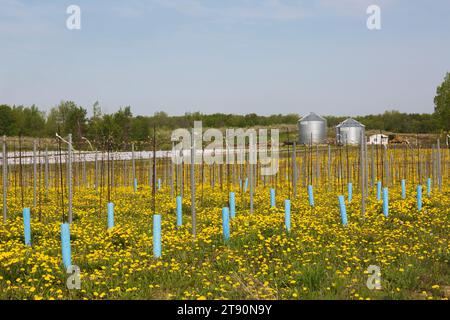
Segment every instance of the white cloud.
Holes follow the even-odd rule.
[[[237,1],[229,0],[218,5],[219,1],[207,0],[153,0],[153,2],[164,7],[175,10],[179,13],[198,17],[223,19],[242,20],[296,20],[304,18],[307,12],[301,4],[303,1],[292,3],[288,5],[286,1],[278,0],[245,0]]]
[[[42,37],[49,37],[58,31],[54,26],[57,9],[55,8],[56,4],[29,4],[24,1],[14,0],[0,0],[0,40],[7,39],[11,39],[15,42],[18,42],[22,39],[29,39],[32,43],[32,41]],[[62,11],[63,16],[66,11]]]
[[[298,4],[294,5],[290,5],[286,4],[280,0],[267,0],[263,1],[258,1],[259,5],[252,5],[239,7],[237,6],[231,8],[227,11],[230,16],[245,19],[277,20],[296,20],[303,19],[307,13],[306,9]]]
[[[148,3],[137,0],[133,1],[129,0],[124,3],[122,2],[117,5],[112,5],[109,10],[116,16],[123,18],[136,18],[141,17],[147,14],[152,9],[148,5]]]
[[[0,0],[0,17],[5,18],[19,18],[26,17],[30,15],[30,13],[28,9],[21,1],[15,0]]]
[[[388,6],[397,1],[395,0],[318,0],[320,7],[324,10],[332,10],[339,14],[350,15],[358,15],[365,14],[367,8],[371,5],[377,5],[383,8]]]
[[[374,4],[382,6],[388,6],[398,0],[317,0],[313,1],[309,0],[206,0],[152,0],[152,3],[166,8],[174,10],[182,14],[202,18],[209,18],[235,20],[241,21],[264,20],[286,21],[297,20],[301,20],[307,17],[319,16],[321,13],[331,11],[340,15],[364,15],[368,6]]]

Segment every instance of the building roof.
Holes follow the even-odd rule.
[[[311,114],[305,116],[299,120],[299,122],[308,121],[318,121],[325,122],[326,120],[326,119],[320,116],[313,112],[309,113]]]
[[[374,135],[370,135],[370,137],[380,137],[380,136],[384,138],[388,138],[389,136],[388,135],[380,134],[372,134]]]
[[[350,118],[348,118],[336,126],[337,128],[352,127],[364,127],[366,126],[362,124],[354,119]]]

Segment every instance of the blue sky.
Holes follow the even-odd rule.
[[[377,113],[394,109],[406,112],[432,112],[436,88],[450,69],[450,1],[446,0],[225,0],[97,0],[39,0],[0,0],[0,103],[35,105],[47,110],[64,100],[72,100],[89,109],[97,99],[104,112],[114,112],[121,106],[131,105],[134,113],[149,115],[162,109],[172,115],[195,111],[207,112],[272,114],[277,113],[306,113],[313,111],[328,115],[359,115]],[[366,9],[371,3],[381,6],[382,30],[368,31]],[[71,3],[81,7],[81,30],[67,30],[66,25],[66,9]]]

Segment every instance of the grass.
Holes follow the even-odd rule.
[[[309,207],[306,189],[299,187],[299,197],[291,200],[292,229],[288,234],[284,228],[284,201],[288,196],[287,184],[280,184],[277,189],[277,208],[269,208],[269,187],[259,186],[256,190],[254,214],[249,213],[248,204],[243,208],[240,195],[236,196],[237,206],[236,218],[231,221],[231,239],[225,242],[222,235],[221,207],[225,205],[228,198],[227,192],[206,186],[203,206],[197,203],[198,232],[195,240],[191,233],[190,196],[183,198],[184,215],[182,228],[176,228],[175,199],[170,198],[170,188],[165,186],[157,193],[157,212],[162,214],[163,257],[154,260],[152,250],[152,229],[151,190],[143,185],[135,194],[130,187],[118,187],[113,190],[116,226],[111,230],[106,230],[106,207],[98,210],[98,193],[89,188],[76,189],[74,200],[74,213],[78,218],[71,226],[72,262],[81,268],[81,290],[67,290],[66,285],[67,276],[61,262],[60,237],[61,210],[56,202],[55,190],[51,188],[43,205],[41,222],[37,210],[32,210],[32,247],[24,247],[20,197],[13,189],[8,195],[9,215],[7,224],[0,224],[0,299],[296,299],[448,299],[448,288],[450,284],[450,244],[448,235],[450,230],[450,191],[447,185],[443,191],[424,199],[424,210],[419,213],[415,208],[414,186],[409,186],[407,200],[400,199],[400,185],[390,187],[390,217],[383,218],[381,206],[375,199],[375,192],[371,191],[365,219],[360,216],[360,197],[355,191],[353,203],[348,205],[349,226],[341,226],[336,190],[315,189],[316,208]],[[372,264],[381,268],[381,290],[369,290],[366,285],[368,277],[367,269]],[[25,190],[25,204],[32,205],[32,191]]]

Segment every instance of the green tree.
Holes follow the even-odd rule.
[[[134,118],[133,117],[131,133],[131,137],[133,141],[145,141],[149,140],[149,137],[151,133],[151,129],[149,123],[149,119],[146,117],[142,116],[138,116]]]
[[[128,145],[127,141],[122,140],[122,129],[117,122],[113,115],[106,114],[102,116],[102,120],[99,126],[99,131],[92,141],[97,145],[97,148],[105,148],[107,140],[112,140],[112,148],[119,148],[123,149],[124,147]]]
[[[98,101],[97,101],[93,104],[92,109],[92,117],[88,120],[87,127],[87,132],[86,136],[88,139],[93,141],[96,137],[98,137],[99,133],[101,130],[103,119],[101,108]]]
[[[448,131],[450,130],[450,73],[447,73],[443,82],[437,89],[437,93],[434,100],[435,106],[435,114],[443,130]]]
[[[101,108],[98,101],[96,101],[93,105],[93,119],[97,119],[101,118],[102,114]]]
[[[87,111],[83,108],[81,106],[77,106],[74,102],[70,101],[63,101],[56,107],[51,109],[47,119],[47,125],[46,127],[48,136],[54,136],[55,133],[59,131],[61,134],[66,135],[70,133],[73,135],[73,140],[79,142],[86,131],[87,121]]]
[[[132,107],[128,106],[124,108],[120,108],[113,116],[113,120],[115,124],[119,129],[120,127],[120,131],[115,133],[114,137],[117,141],[121,141],[127,144],[130,142],[131,134],[131,129],[133,116],[131,110],[131,108]]]
[[[15,124],[13,113],[11,107],[7,105],[0,105],[0,135],[11,135]]]
[[[34,105],[30,107],[18,106],[14,106],[11,110],[12,120],[11,118],[12,124],[9,131],[9,135],[21,135],[26,136],[41,137],[45,135],[45,113],[41,111]]]
[[[44,112],[40,111],[34,104],[29,108],[24,108],[22,116],[23,118],[23,124],[22,133],[27,136],[41,137],[45,135],[45,116]]]

